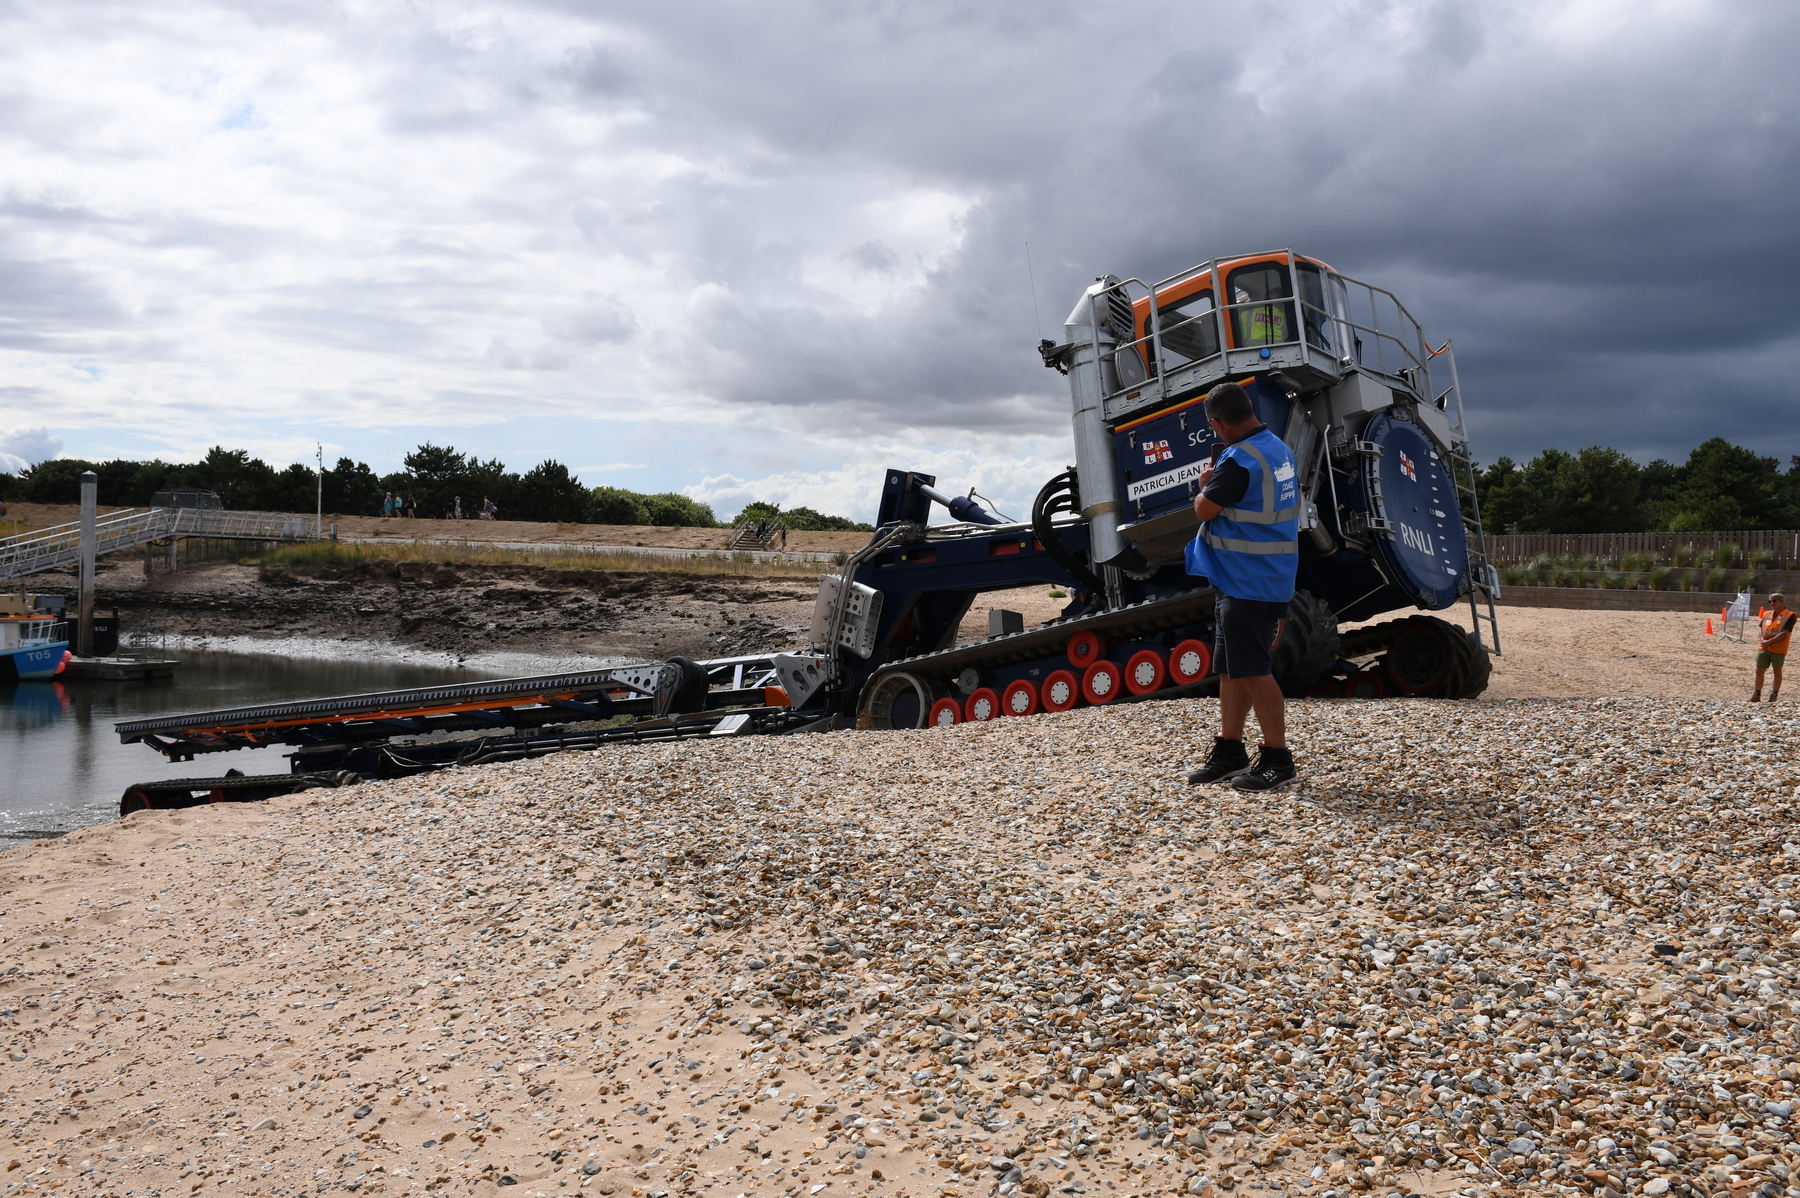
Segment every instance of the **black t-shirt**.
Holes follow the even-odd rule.
[[[1223,459],[1217,465],[1212,476],[1203,492],[1204,497],[1224,508],[1233,507],[1244,499],[1248,489],[1250,478],[1247,468],[1234,459]],[[1244,439],[1262,430],[1264,426],[1259,425],[1248,433]]]
[[[1243,499],[1248,489],[1250,478],[1247,468],[1236,460],[1226,459],[1218,464],[1203,493],[1204,497],[1224,508],[1233,507]]]

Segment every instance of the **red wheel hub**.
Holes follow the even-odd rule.
[[[964,712],[966,720],[970,722],[986,722],[997,718],[1002,714],[999,697],[991,688],[981,687],[971,693],[966,702]]]
[[[937,701],[930,710],[928,725],[932,727],[948,727],[963,721],[962,706],[956,699],[945,698]]]
[[[1109,703],[1119,697],[1124,688],[1123,672],[1117,664],[1108,660],[1098,660],[1088,667],[1082,678],[1082,695],[1090,704],[1099,705]]]
[[[1039,695],[1036,687],[1029,679],[1021,679],[1008,684],[1001,695],[1001,709],[1006,716],[1026,716],[1036,713],[1039,707]]]
[[[1166,678],[1165,665],[1161,654],[1151,650],[1143,650],[1133,655],[1126,664],[1124,678],[1127,689],[1133,694],[1146,694],[1161,688]]]
[[[1212,666],[1210,648],[1202,642],[1190,639],[1180,642],[1171,653],[1169,667],[1171,678],[1177,686],[1202,680],[1211,673]]]
[[[1043,682],[1040,694],[1044,708],[1051,712],[1063,712],[1074,708],[1081,695],[1081,684],[1074,674],[1066,670],[1058,670],[1051,673]]]
[[[1084,670],[1101,658],[1105,648],[1104,643],[1098,635],[1091,631],[1083,631],[1074,635],[1070,640],[1067,647],[1067,656],[1071,665],[1077,669]]]

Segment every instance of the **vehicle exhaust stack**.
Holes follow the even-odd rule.
[[[1087,290],[1066,319],[1063,331],[1064,351],[1062,362],[1068,375],[1071,396],[1073,436],[1082,507],[1079,514],[1089,523],[1091,559],[1097,564],[1112,564],[1129,552],[1129,547],[1118,531],[1122,510],[1112,437],[1105,425],[1102,406],[1103,397],[1118,388],[1112,355],[1118,339],[1111,322],[1107,295],[1120,281],[1109,275],[1097,281]]]

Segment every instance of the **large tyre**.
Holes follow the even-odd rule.
[[[1474,699],[1487,689],[1492,675],[1492,660],[1489,650],[1478,644],[1473,634],[1459,628],[1453,629],[1461,635],[1452,639],[1452,645],[1456,655],[1456,662],[1452,671],[1449,697],[1455,699]]]
[[[1338,659],[1340,644],[1336,618],[1325,603],[1306,591],[1298,591],[1290,602],[1272,656],[1272,672],[1284,695],[1294,698],[1303,697],[1308,688],[1333,669]]]
[[[1429,617],[1412,617],[1405,621],[1387,648],[1385,671],[1389,681],[1399,695],[1425,697],[1448,697],[1451,692],[1454,671],[1459,659],[1466,658],[1466,653],[1459,653],[1459,646],[1464,639],[1460,629],[1441,620]]]

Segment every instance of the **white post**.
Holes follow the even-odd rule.
[[[92,624],[95,595],[96,522],[97,514],[97,475],[92,471],[84,471],[80,477],[80,513],[78,579],[78,627],[77,656],[92,657]]]
[[[316,442],[318,457],[318,487],[317,510],[315,522],[315,540],[322,534],[322,491],[323,479],[322,444]]]

